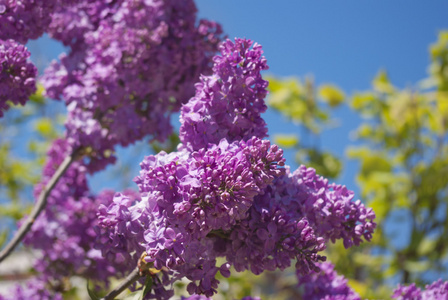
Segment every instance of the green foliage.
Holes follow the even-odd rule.
[[[448,211],[448,31],[440,33],[438,41],[430,47],[431,58],[430,77],[411,88],[400,89],[394,86],[384,70],[380,71],[374,79],[371,90],[353,95],[350,100],[350,106],[363,120],[356,131],[357,147],[347,146],[346,156],[359,162],[357,178],[363,201],[376,212],[378,227],[371,243],[367,243],[349,250],[344,249],[341,242],[329,247],[327,254],[340,273],[346,275],[355,290],[364,298],[386,298],[390,296],[391,288],[385,282],[393,276],[404,283],[415,282],[422,284],[426,283],[423,276],[426,271],[448,272],[443,263],[448,259],[448,224],[446,220]],[[332,108],[344,104],[345,94],[333,85],[326,85],[318,88],[318,94],[322,100],[318,103],[312,83],[308,79],[304,85],[295,79],[279,80],[271,79],[271,96],[269,104],[295,123],[304,127],[316,137],[329,122],[333,113]],[[337,177],[342,166],[341,162],[330,153],[314,147],[305,147],[295,135],[280,135],[275,140],[278,144],[295,150],[297,160],[315,168],[319,174],[330,177]],[[324,102],[328,108],[320,106]]]
[[[282,80],[272,77],[268,77],[269,83],[270,95],[268,99],[268,104],[306,131],[312,134],[315,138],[319,138],[320,133],[330,125],[335,122],[330,118],[334,108],[340,106],[345,100],[345,93],[333,84],[325,84],[316,88],[310,78],[305,79],[305,84],[296,78],[291,78]],[[318,173],[325,177],[334,178],[338,177],[342,169],[342,161],[330,152],[320,150],[316,145],[311,145],[306,141],[302,142],[297,135],[291,134],[274,135],[274,142],[281,147],[287,149],[293,149],[296,153],[295,158],[296,164],[306,164],[307,166],[315,168]]]
[[[425,82],[437,83],[432,89],[426,90],[417,88],[400,90],[393,87],[384,71],[380,72],[373,82],[373,91],[354,95],[352,106],[365,120],[356,133],[358,138],[364,142],[365,146],[349,149],[348,156],[359,161],[362,166],[357,177],[363,197],[376,212],[378,225],[383,234],[381,244],[391,245],[387,249],[392,252],[390,265],[383,264],[388,276],[400,275],[403,282],[420,281],[423,272],[430,270],[444,270],[440,261],[448,255],[448,243],[442,240],[448,233],[445,221],[448,198],[448,165],[447,128],[448,120],[445,108],[446,102],[444,90],[448,75],[441,72],[434,72],[436,65],[439,69],[444,69],[446,64],[446,49],[448,45],[442,38],[437,45],[437,55],[433,55],[431,78]],[[403,209],[412,217],[403,231],[410,230],[410,240],[408,244],[398,246],[393,243],[394,236],[386,234],[384,226],[401,226],[393,219],[396,212]],[[445,211],[445,216],[440,216],[440,211]],[[442,42],[445,48],[439,47]],[[442,52],[445,58],[441,59]]]
[[[296,124],[304,126],[308,130],[317,135],[321,131],[323,126],[329,122],[329,111],[319,104],[328,103],[331,108],[336,107],[344,100],[345,94],[333,85],[323,85],[318,88],[319,92],[319,97],[316,96],[316,90],[312,78],[306,78],[304,84],[298,78],[290,78],[281,80],[274,77],[268,77],[270,96],[267,103],[273,108],[280,112],[291,120]]]
[[[155,141],[150,144],[151,147],[154,152],[154,153],[158,153],[162,151],[169,153],[177,150],[177,145],[181,142],[177,133],[174,133],[169,136],[167,140],[163,142]]]

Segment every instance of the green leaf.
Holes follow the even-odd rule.
[[[57,134],[53,125],[53,120],[49,118],[41,118],[36,121],[34,126],[36,131],[43,137],[49,139],[54,138],[58,135]]]
[[[279,146],[282,148],[291,148],[297,146],[299,142],[299,140],[297,136],[293,134],[290,135],[286,134],[276,134],[274,137],[274,142]]]
[[[437,241],[436,239],[424,238],[422,242],[419,245],[417,249],[418,254],[422,256],[424,256],[429,254],[434,250],[437,243]]]
[[[144,300],[143,299],[151,290],[153,285],[153,281],[151,276],[147,276],[144,287],[143,292],[141,296],[140,300]]]
[[[331,84],[327,84],[320,86],[319,91],[318,93],[322,100],[323,100],[331,106],[329,107],[336,107],[340,105],[344,100],[345,99],[345,95],[343,91],[336,86]]]
[[[92,300],[100,300],[101,298],[95,294],[93,290],[90,290],[89,286],[89,282],[87,282],[87,288],[88,294]]]
[[[0,247],[3,247],[3,245],[6,241],[8,236],[8,231],[2,231],[0,234]]]
[[[428,269],[430,266],[430,262],[428,261],[406,261],[404,264],[404,269],[412,273],[419,273],[428,270]]]
[[[376,90],[383,93],[392,93],[394,90],[393,86],[391,84],[386,71],[385,70],[381,70],[374,79],[372,83],[375,90]]]
[[[29,99],[33,102],[39,104],[44,104],[45,102],[45,98],[43,95],[43,94],[45,90],[42,84],[37,84],[37,91],[32,95],[31,95]]]

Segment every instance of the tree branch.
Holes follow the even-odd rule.
[[[137,281],[141,276],[139,268],[135,268],[133,272],[129,274],[123,282],[117,287],[113,290],[108,293],[104,298],[101,298],[101,300],[112,300],[117,296],[123,292],[125,290],[131,285]]]
[[[53,175],[43,189],[39,196],[38,200],[33,208],[31,213],[16,233],[12,239],[0,253],[0,263],[8,256],[11,254],[11,253],[23,239],[29,231],[37,218],[45,207],[46,206],[48,197],[55,186],[59,180],[71,164],[72,162],[76,160],[78,151],[76,149],[70,156],[66,157]]]

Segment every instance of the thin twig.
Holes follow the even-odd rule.
[[[7,257],[8,257],[15,248],[23,239],[29,231],[37,218],[45,207],[46,206],[48,197],[55,186],[59,180],[74,160],[76,160],[78,151],[74,151],[70,156],[66,157],[40,193],[38,200],[33,208],[31,213],[26,220],[15,234],[12,239],[0,253],[0,263]]]
[[[141,276],[140,272],[138,268],[135,268],[133,272],[129,274],[123,282],[117,287],[113,290],[111,291],[103,298],[100,300],[112,300],[114,299],[131,285],[137,281]]]

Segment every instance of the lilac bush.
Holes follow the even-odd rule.
[[[37,74],[37,68],[29,61],[30,53],[24,46],[11,39],[5,40],[0,40],[0,116],[1,118],[9,106],[7,102],[10,101],[15,105],[19,104],[23,105],[27,102],[30,95],[36,91],[36,86],[35,81]],[[0,25],[1,23],[1,15],[0,13]]]
[[[197,25],[196,8],[192,1],[79,1],[67,6],[59,7],[50,26],[50,34],[70,47],[70,54],[62,55],[59,61],[51,64],[42,79],[47,95],[52,98],[64,100],[68,109],[68,118],[66,122],[67,140],[73,148],[84,147],[89,148],[90,161],[87,165],[91,171],[99,170],[115,160],[115,156],[111,154],[116,144],[126,146],[146,136],[163,141],[172,131],[169,119],[171,113],[176,111],[194,94],[194,84],[200,74],[210,73],[210,60],[217,48],[221,33],[220,25],[203,19]]]
[[[12,291],[11,290],[8,296],[0,295],[0,300],[62,300],[63,298],[61,293],[56,292],[52,289],[50,284],[45,279],[41,278],[36,278],[29,281],[24,286],[16,285]]]
[[[330,263],[327,262],[319,264],[320,271],[316,273],[303,276],[298,275],[299,286],[302,286],[304,290],[303,298],[311,300],[358,300],[362,299],[347,285],[347,280],[342,275],[338,275],[334,269],[334,266]]]
[[[21,43],[37,38],[45,32],[68,47],[69,51],[48,67],[41,79],[48,97],[63,101],[68,106],[65,137],[54,140],[49,149],[41,180],[33,192],[37,200],[66,157],[76,154],[76,159],[61,176],[47,197],[47,204],[24,240],[25,245],[40,251],[33,267],[40,275],[23,286],[17,286],[7,299],[61,299],[69,277],[78,276],[93,282],[97,292],[109,287],[110,282],[137,270],[140,274],[139,284],[145,285],[145,277],[151,279],[150,292],[142,298],[168,299],[174,295],[174,284],[183,279],[190,299],[208,299],[218,292],[219,276],[229,277],[232,271],[249,271],[257,275],[267,271],[284,270],[294,264],[303,299],[361,299],[326,260],[323,252],[328,244],[340,239],[346,248],[371,240],[376,226],[374,212],[359,200],[354,201],[354,193],[343,186],[332,183],[304,165],[293,171],[285,163],[282,149],[265,139],[269,133],[261,114],[267,110],[265,102],[268,84],[260,72],[269,69],[261,45],[246,39],[223,40],[220,24],[196,18],[196,8],[193,1],[147,0],[12,1],[0,2],[0,118],[7,107],[7,101],[23,105],[35,89],[36,69],[28,60],[30,54]],[[171,153],[161,152],[143,158],[139,175],[134,179],[137,190],[93,192],[88,185],[88,174],[97,172],[115,161],[114,149],[118,145],[126,146],[145,137],[162,141],[172,132],[170,116],[179,109],[181,124],[177,149]],[[398,299],[446,299],[448,282],[437,281],[422,291],[414,285],[398,287],[393,296]],[[133,285],[132,289],[142,289],[141,285]],[[259,299],[248,295],[244,300]]]
[[[30,39],[35,39],[41,36],[47,29],[52,19],[52,14],[56,6],[59,1],[55,0],[23,0],[19,1],[15,0],[2,0],[0,3],[0,40],[14,39],[20,43],[25,44]],[[61,5],[66,1],[61,1]]]
[[[439,300],[448,299],[448,281],[443,282],[440,278],[439,280],[427,285],[424,290],[418,287],[413,283],[407,286],[403,285],[399,285],[394,291],[392,297],[393,299],[402,300],[426,300],[435,299]]]
[[[226,40],[220,47],[221,55],[214,58],[214,75],[202,77],[195,96],[183,107],[180,119],[182,123],[179,150],[168,154],[164,152],[146,157],[142,163],[140,175],[135,178],[141,197],[141,201],[133,201],[128,197],[118,193],[109,207],[101,206],[99,214],[101,233],[98,245],[105,256],[118,251],[122,253],[144,253],[144,260],[169,277],[168,284],[185,277],[190,281],[187,287],[189,294],[204,294],[210,298],[218,288],[217,272],[228,278],[232,266],[238,271],[251,270],[255,275],[267,270],[286,269],[294,259],[298,273],[305,275],[319,270],[318,262],[326,260],[322,253],[328,240],[343,239],[347,247],[370,239],[375,227],[373,211],[359,202],[352,202],[353,193],[315,174],[314,170],[303,166],[291,174],[280,149],[263,138],[267,134],[266,125],[259,115],[265,110],[266,83],[259,72],[268,68],[260,46],[244,39]],[[236,127],[237,120],[243,120],[247,126]],[[225,258],[225,264],[217,264],[218,258]],[[229,96],[223,96],[225,90]],[[221,109],[213,111],[215,106]]]

